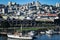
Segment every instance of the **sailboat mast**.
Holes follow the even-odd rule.
[[[21,34],[22,32],[22,23],[21,25]]]
[[[21,25],[21,33],[22,31],[22,23]]]

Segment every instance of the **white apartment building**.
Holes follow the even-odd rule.
[[[60,3],[56,3],[56,7],[60,7]]]

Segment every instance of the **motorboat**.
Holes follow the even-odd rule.
[[[46,34],[54,34],[54,31],[53,30],[50,30],[46,31]]]

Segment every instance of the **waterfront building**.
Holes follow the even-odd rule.
[[[43,14],[38,14],[37,18],[35,19],[39,20],[37,19],[42,20],[47,20],[54,21],[54,20],[57,16],[57,14],[45,13]]]

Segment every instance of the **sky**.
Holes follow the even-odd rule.
[[[54,5],[57,3],[60,3],[60,0],[0,0],[0,4],[8,4],[8,2],[11,2],[9,1],[14,2],[15,2],[19,4],[23,4],[30,3],[34,1],[36,1],[34,2],[38,1],[42,4]]]

